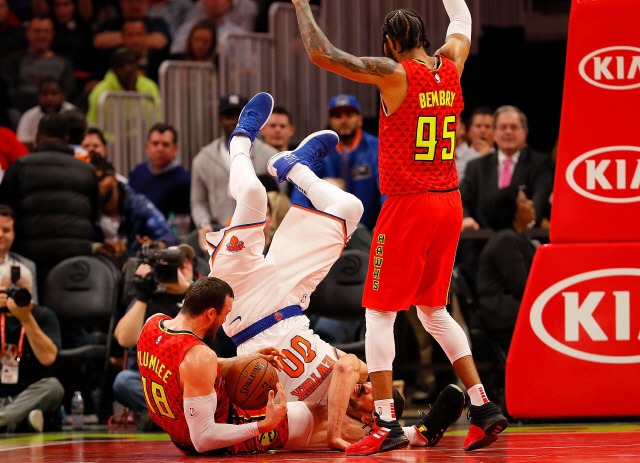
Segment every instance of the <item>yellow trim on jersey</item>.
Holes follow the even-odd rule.
[[[205,342],[203,340],[193,333],[189,331],[184,330],[178,331],[172,330],[164,327],[162,323],[162,322],[167,319],[162,318],[164,319],[159,320],[158,325],[159,329],[163,332],[167,334],[174,335],[191,335],[195,337],[199,340],[203,342]]]
[[[438,61],[438,64],[436,68],[434,69],[430,69],[431,72],[439,71],[443,64],[443,61],[441,57],[437,55],[433,57]],[[413,58],[412,60],[426,66],[427,64],[423,61],[416,58]]]

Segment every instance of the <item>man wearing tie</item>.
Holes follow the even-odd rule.
[[[502,106],[496,110],[494,118],[495,140],[498,148],[496,152],[472,161],[467,166],[465,176],[460,186],[464,214],[463,229],[473,229],[484,228],[488,226],[484,212],[487,201],[498,190],[511,185],[524,187],[527,196],[533,200],[538,224],[544,218],[549,196],[553,189],[553,163],[548,155],[534,151],[527,146],[528,125],[526,115],[515,106]]]

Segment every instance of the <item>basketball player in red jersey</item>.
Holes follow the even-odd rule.
[[[460,78],[470,47],[471,17],[464,0],[442,0],[451,20],[445,43],[432,57],[425,52],[430,45],[423,19],[413,10],[397,10],[388,14],[382,27],[384,58],[356,57],[334,47],[315,23],[308,0],[292,0],[295,6],[302,39],[312,62],[320,67],[355,81],[377,85],[381,94],[379,165],[381,192],[389,196],[384,204],[376,225],[363,304],[366,309],[366,354],[375,403],[375,425],[372,432],[346,450],[346,455],[367,455],[405,447],[408,443],[395,417],[392,399],[392,364],[394,357],[393,326],[397,312],[416,304],[422,325],[441,345],[467,389],[471,400],[470,409],[471,426],[464,444],[465,451],[489,446],[509,424],[498,408],[488,400],[475,367],[465,334],[445,309],[462,219],[462,209],[454,154],[456,125],[463,107]]]
[[[231,404],[225,390],[224,379],[229,368],[238,358],[220,359],[201,339],[213,337],[232,308],[234,293],[227,283],[215,277],[205,277],[195,282],[187,291],[182,309],[174,319],[162,314],[154,315],[145,323],[137,344],[139,364],[143,389],[151,419],[168,433],[176,446],[186,453],[206,453],[224,454],[253,453],[282,448],[297,449],[326,438],[326,411],[322,405],[301,402],[287,404],[282,386],[278,384],[279,405],[274,404],[274,392],[270,390],[267,408],[250,412],[243,410]],[[283,354],[274,347],[265,347],[250,356],[264,358],[277,368],[282,368],[278,358]]]

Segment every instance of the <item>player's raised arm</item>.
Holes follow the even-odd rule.
[[[264,420],[240,425],[220,423],[215,423],[215,413],[217,405],[217,395],[214,388],[218,369],[218,362],[216,354],[205,345],[197,345],[187,351],[180,365],[181,386],[184,392],[184,410],[191,440],[196,450],[200,453],[230,446],[257,436],[261,433],[271,431],[284,419],[287,410],[286,399],[280,385],[277,385],[281,404],[276,406],[273,402],[274,396],[273,390],[269,392],[269,401]]]
[[[375,84],[379,86],[389,86],[406,80],[406,75],[402,66],[391,59],[383,57],[356,57],[339,49],[332,45],[315,21],[308,0],[291,0],[295,5],[298,23],[303,43],[312,62],[322,68],[340,75],[354,81]]]
[[[448,28],[445,43],[436,53],[444,56],[453,62],[458,69],[458,75],[462,74],[465,62],[469,54],[471,35],[471,27],[472,21],[470,12],[464,0],[443,0],[444,5],[451,22]]]

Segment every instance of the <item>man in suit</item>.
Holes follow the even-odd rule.
[[[515,106],[502,106],[496,110],[494,117],[494,137],[497,147],[497,151],[468,163],[463,181],[460,186],[464,214],[463,229],[487,228],[488,224],[484,212],[487,201],[496,191],[511,185],[518,187],[524,186],[526,195],[533,200],[538,224],[544,217],[544,211],[553,187],[553,164],[549,156],[535,151],[527,147],[526,140],[528,133],[527,116]]]

